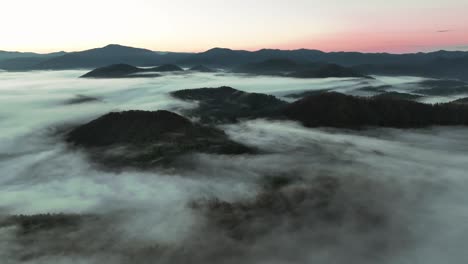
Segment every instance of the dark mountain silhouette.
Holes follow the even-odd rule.
[[[419,85],[423,86],[427,88],[448,88],[462,86],[468,86],[468,84],[465,82],[457,80],[443,79],[434,79],[432,80],[426,80],[416,83]]]
[[[468,94],[468,83],[456,80],[426,80],[416,84],[420,85],[424,88],[414,91],[418,93],[426,95],[441,96],[446,96],[460,94]]]
[[[373,96],[374,99],[388,99],[407,100],[415,100],[425,96],[421,95],[414,94],[404,93],[392,91],[393,92],[386,92]]]
[[[255,63],[271,59],[277,59],[279,58],[302,62],[314,62],[325,61],[326,55],[327,53],[317,50],[300,49],[296,50],[263,49],[256,51],[234,50],[223,48],[215,48],[204,52],[191,55],[181,61],[182,64],[189,65],[195,65],[200,64],[219,67],[230,68],[234,68],[238,66],[251,63]]]
[[[324,52],[316,50],[301,49],[297,50],[286,50],[264,49],[256,51],[234,50],[222,48],[216,48],[200,53],[186,53],[160,52],[117,45],[108,45],[106,47],[64,54],[56,54],[60,56],[43,60],[37,59],[35,54],[27,53],[3,53],[3,59],[11,59],[11,61],[2,63],[2,56],[0,52],[0,68],[8,70],[55,69],[95,68],[113,64],[118,64],[122,63],[141,66],[149,66],[165,64],[175,64],[191,67],[197,65],[203,65],[211,67],[218,67],[232,70],[242,65],[261,62],[267,60],[280,58],[295,61],[301,63],[319,63],[336,64],[346,67],[354,67],[355,71],[365,74],[396,75],[409,75],[439,78],[454,78],[468,81],[467,67],[468,63],[468,52],[456,51],[441,51],[426,53],[400,54],[377,53],[341,52]]]
[[[181,53],[160,53],[149,50],[116,45],[109,45],[102,48],[93,49],[79,52],[74,52],[55,58],[43,62],[35,66],[36,69],[62,69],[85,68],[94,68],[114,64],[122,64],[122,63],[141,66],[151,66],[174,62],[187,56],[187,54]]]
[[[400,54],[378,53],[342,52],[324,52],[317,50],[301,49],[293,50],[264,49],[256,51],[234,50],[222,48],[215,48],[201,53],[193,54],[182,60],[186,64],[197,65],[197,64],[221,66],[236,66],[244,64],[253,63],[271,59],[279,58],[288,59],[301,62],[322,62],[333,63],[345,66],[352,66],[369,64],[370,65],[397,64],[422,64],[430,62],[437,59],[455,59],[468,56],[468,52],[458,51],[441,51],[426,53]]]
[[[93,70],[81,76],[81,78],[137,78],[154,77],[158,77],[162,75],[156,74],[156,72],[164,72],[183,71],[183,69],[175,65],[169,64],[162,65],[157,67],[149,68],[139,68],[131,65],[125,64],[116,64],[108,66],[102,67]]]
[[[397,92],[393,91],[387,92],[383,91],[381,87],[387,87],[387,86],[378,86],[376,87],[365,87],[367,92],[367,90],[373,92],[379,92],[379,94],[373,96],[373,98],[386,98],[390,99],[411,100],[415,100],[424,96],[422,95],[406,93]],[[296,98],[303,98],[309,96],[318,95],[323,93],[330,92],[333,90],[331,89],[323,89],[319,90],[313,90],[296,93],[288,94],[284,96],[286,97],[298,99]],[[391,87],[392,86],[388,86],[390,89]]]
[[[434,58],[433,53],[427,54],[425,60],[421,59],[406,63],[402,62],[397,62],[389,64],[387,63],[378,63],[355,66],[356,70],[369,74],[390,75],[402,75],[419,76],[435,78],[441,78],[458,79],[468,81],[468,55],[463,52],[457,52],[453,53],[445,52],[435,53],[442,56]],[[456,55],[463,55],[459,57],[452,57]]]
[[[385,92],[389,89],[393,88],[393,86],[391,85],[381,85],[375,86],[369,85],[356,89],[360,91],[373,92],[377,92],[381,93]]]
[[[281,109],[287,104],[273,96],[259,93],[249,93],[237,90],[230,87],[220,87],[218,88],[207,88],[180,90],[171,93],[171,95],[179,99],[190,101],[195,101],[199,103],[198,107],[187,111],[187,115],[199,118],[202,123],[224,123],[235,122],[241,119],[249,119],[275,117],[280,115]]]
[[[406,128],[421,127],[436,125],[468,125],[468,108],[455,103],[431,105],[412,101],[423,96],[419,95],[394,92],[383,93],[370,98],[350,96],[334,92],[320,91],[307,91],[299,96],[305,98],[290,104],[286,103],[272,96],[263,94],[247,93],[228,87],[205,88],[176,91],[171,93],[174,97],[185,100],[199,102],[199,107],[187,111],[187,115],[199,118],[202,123],[224,123],[235,122],[241,119],[268,118],[281,119],[286,118],[302,122],[306,126],[313,127],[326,126],[344,128],[358,128],[368,126]]]
[[[450,103],[457,104],[461,104],[468,105],[468,97],[464,97],[466,98],[461,98],[453,101]]]
[[[252,57],[248,51],[239,51],[222,48],[214,48],[204,52],[200,53],[191,55],[179,61],[180,64],[185,65],[189,65],[193,66],[198,65],[203,65],[220,67],[227,68],[247,62],[251,61]]]
[[[123,78],[130,77],[129,75],[146,71],[143,69],[139,68],[126,64],[116,64],[108,66],[99,68],[98,68],[87,73],[81,76],[83,78]]]
[[[358,128],[367,126],[390,127],[402,128],[421,127],[436,125],[468,125],[468,107],[456,104],[443,104],[431,105],[405,100],[398,100],[386,98],[369,98],[355,97],[333,92],[306,97],[291,104],[285,109],[284,114],[290,119],[299,121],[304,125],[308,127],[321,127]]]
[[[214,128],[193,123],[180,115],[166,111],[127,111],[125,112],[113,112],[100,117],[86,124],[79,126],[66,135],[66,141],[76,146],[80,146],[89,150],[93,160],[112,168],[131,166],[143,168],[170,163],[178,156],[193,152],[228,154],[248,153],[252,150],[241,144],[231,141],[223,131]],[[106,151],[118,147],[125,147],[126,151],[115,153]]]
[[[235,68],[233,71],[240,73],[258,74],[267,75],[285,75],[285,74],[300,70],[305,68],[306,66],[299,63],[293,60],[289,59],[275,58],[277,59],[269,59],[261,62],[245,64]]]
[[[212,72],[216,72],[216,70],[210,68],[202,65],[197,65],[193,67],[192,67],[188,70],[192,71],[201,72],[209,73]]]
[[[343,78],[347,77],[364,78],[371,78],[373,77],[366,76],[352,69],[340,66],[336,64],[325,64],[317,67],[303,70],[300,70],[287,75],[287,76],[291,77],[300,78],[325,78],[338,77]]]
[[[62,52],[58,52],[42,54],[30,52],[26,52],[6,51],[1,51],[0,49],[0,61],[15,59],[20,58],[49,58],[59,56],[66,54],[66,52],[60,51]]]
[[[21,71],[34,69],[34,66],[40,63],[53,58],[65,55],[65,52],[59,52],[44,54],[31,53],[11,52],[0,51],[0,69],[8,70],[13,71],[17,70]]]
[[[0,61],[5,60],[17,58],[28,57],[39,57],[40,55],[40,54],[29,52],[24,52],[8,51],[4,51],[0,50]]]
[[[232,71],[239,73],[243,73],[261,75],[283,76],[287,77],[304,78],[317,78],[340,77],[350,77],[371,78],[366,76],[365,76],[350,68],[340,66],[335,64],[319,63],[302,63],[287,59],[271,59],[256,63],[251,63],[237,67]]]
[[[319,94],[327,92],[329,92],[333,89],[322,89],[318,90],[310,90],[301,92],[293,93],[285,95],[283,96],[285,97],[292,98],[296,99],[305,97]]]
[[[45,61],[49,59],[50,58],[38,57],[23,57],[19,58],[16,58],[0,61],[0,69],[2,69],[10,71],[18,71],[33,70],[35,66],[36,65]]]
[[[468,80],[467,67],[468,69],[468,52],[458,51],[441,51],[426,53],[400,54],[378,53],[340,52],[330,52],[328,53],[315,50],[308,50],[304,49],[296,50],[270,50],[266,49],[252,52],[248,51],[216,48],[207,51],[189,56],[181,61],[181,64],[188,65],[192,65],[201,64],[235,69],[240,66],[251,63],[255,63],[270,59],[280,58],[293,60],[304,63],[322,63],[337,64],[346,67],[354,67],[355,71],[365,74],[398,75],[409,75],[442,78],[456,78],[464,80]]]
[[[163,72],[180,71],[184,71],[183,69],[176,65],[170,64],[166,64],[164,65],[163,65],[149,69],[148,70],[148,71]]]

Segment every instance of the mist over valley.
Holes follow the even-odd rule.
[[[442,80],[400,76],[373,76],[369,78],[301,78],[231,73],[223,71],[202,73],[191,71],[185,73],[161,72],[159,77],[94,79],[81,78],[88,70],[0,72],[0,183],[0,256],[4,263],[239,263],[305,263],[420,263],[461,262],[467,257],[464,249],[468,227],[465,222],[466,207],[468,130],[463,122],[457,124],[431,123],[405,126],[358,123],[352,117],[344,128],[331,108],[350,107],[346,113],[380,99],[400,107],[409,114],[415,114],[413,106],[438,104],[461,113],[466,109],[463,103],[449,103],[468,97],[464,92],[436,94],[421,92],[445,85]],[[327,115],[329,122],[316,126],[288,116],[284,110],[305,99],[319,101],[322,112],[306,108],[307,120],[317,120]],[[414,97],[392,97],[387,94],[419,95]],[[454,115],[436,115],[441,122]],[[390,117],[382,113],[380,121]]]

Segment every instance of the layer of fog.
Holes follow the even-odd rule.
[[[184,254],[193,255],[193,261],[236,263],[288,262],[347,263],[461,263],[468,257],[464,247],[468,237],[467,208],[468,128],[437,128],[414,130],[375,129],[366,131],[348,131],[324,129],[307,129],[295,123],[257,120],[222,127],[233,139],[260,148],[265,154],[254,156],[226,156],[201,154],[185,158],[198,165],[189,171],[165,169],[150,171],[127,170],[119,173],[99,170],[88,161],[84,152],[68,148],[55,133],[61,127],[85,122],[113,110],[139,109],[148,110],[166,109],[176,111],[193,105],[172,99],[167,93],[173,90],[227,85],[246,91],[283,95],[313,89],[331,89],[351,93],[368,84],[358,79],[334,79],[312,80],[260,77],[243,77],[221,74],[199,74],[167,76],[147,79],[90,80],[76,79],[82,71],[7,73],[0,74],[0,214],[74,213],[103,215],[111,218],[107,223],[98,222],[83,231],[64,237],[54,233],[52,243],[66,243],[70,239],[89,250],[90,254],[45,252],[39,258],[18,260],[17,255],[49,250],[51,246],[45,243],[23,245],[14,243],[14,230],[0,228],[0,259],[7,263],[129,263],[120,254],[132,250],[135,263],[156,263],[146,251],[140,252],[136,249],[160,245],[184,248]],[[262,238],[249,250],[221,239],[222,235],[206,227],[203,215],[189,208],[190,202],[205,198],[216,198],[227,201],[249,200],[262,190],[261,179],[282,175],[310,180],[323,175],[340,178],[344,183],[345,197],[383,211],[390,216],[391,229],[356,236],[347,225],[324,231],[336,236],[340,242],[327,245],[310,233],[292,234],[280,229],[274,236]],[[380,77],[370,81],[373,86],[388,84],[404,89],[405,85],[421,79],[410,77]],[[103,100],[82,104],[63,104],[77,95],[93,96]],[[387,249],[381,254],[368,244],[386,243]],[[176,253],[158,261],[174,264]],[[241,254],[229,259],[220,253]]]

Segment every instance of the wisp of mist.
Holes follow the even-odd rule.
[[[61,138],[60,131],[89,121],[111,111],[164,109],[180,113],[182,109],[193,108],[197,105],[172,98],[169,92],[181,89],[228,86],[244,91],[271,94],[291,102],[285,95],[310,90],[332,90],[344,93],[367,96],[360,88],[370,86],[392,85],[395,91],[403,91],[423,78],[409,77],[378,77],[364,81],[352,78],[300,79],[273,77],[253,77],[224,73],[196,73],[164,76],[157,78],[109,79],[78,79],[85,71],[0,72],[0,216],[60,213],[100,216],[89,221],[83,229],[65,235],[49,232],[38,234],[37,241],[16,241],[14,229],[0,226],[0,262],[8,264],[25,263],[229,263],[368,263],[416,264],[464,263],[468,257],[465,247],[468,240],[468,128],[455,127],[402,130],[377,128],[357,131],[321,128],[310,129],[293,122],[264,120],[260,119],[220,126],[231,139],[259,149],[262,154],[233,156],[208,154],[195,154],[186,158],[197,164],[189,170],[168,169],[108,171],[100,169],[90,163],[83,151],[68,147]],[[252,242],[230,241],[202,214],[189,206],[194,200],[215,199],[232,203],[254,199],[262,190],[262,179],[283,174],[306,183],[323,176],[339,178],[341,185],[337,203],[344,206],[350,203],[375,210],[385,217],[385,228],[366,231],[355,230],[352,217],[334,225],[320,224],[314,228],[303,228],[298,232],[282,226],[275,226],[272,231]],[[98,99],[76,104],[66,103],[81,95]],[[424,101],[448,101],[454,98],[433,97]],[[18,258],[19,254],[41,256],[36,258]]]

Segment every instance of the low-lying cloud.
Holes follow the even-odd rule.
[[[189,167],[156,169],[151,171],[127,170],[116,172],[102,170],[94,166],[83,151],[69,148],[60,138],[60,127],[87,121],[108,111],[134,109],[152,110],[165,109],[174,111],[195,106],[171,98],[167,92],[180,89],[229,85],[242,90],[268,93],[280,96],[295,91],[329,88],[351,92],[350,87],[358,88],[367,85],[356,79],[299,80],[283,78],[222,76],[200,74],[149,79],[113,80],[75,80],[81,71],[62,72],[4,73],[0,77],[0,128],[0,214],[2,218],[18,214],[63,213],[85,216],[78,227],[64,227],[18,235],[19,226],[0,226],[0,259],[6,263],[153,263],[380,263],[461,263],[468,257],[464,247],[468,238],[468,226],[465,221],[468,183],[466,178],[468,139],[467,129],[458,127],[408,130],[388,129],[373,129],[362,131],[351,131],[332,129],[307,129],[294,122],[256,120],[221,126],[232,139],[260,149],[262,154],[237,156],[198,154],[181,157],[178,164],[193,164]],[[340,221],[325,221],[313,200],[302,200],[297,213],[274,215],[276,203],[285,197],[295,207],[296,195],[312,188],[314,197],[318,183],[324,177],[338,183],[328,206]],[[238,217],[241,212],[246,219],[233,223],[240,230],[251,230],[253,235],[246,239],[237,238],[222,220],[225,215]],[[370,84],[379,86],[383,83],[403,88],[414,82],[413,78],[385,77]],[[62,104],[78,94],[99,97],[102,101],[72,105]],[[292,179],[281,191],[270,191],[265,184],[277,178]],[[360,223],[358,219],[376,219],[376,224]],[[217,203],[226,206],[226,211],[209,206]],[[276,197],[280,195],[264,205],[262,197]]]

